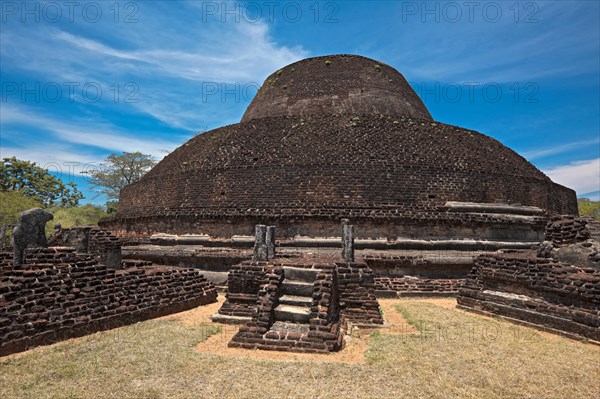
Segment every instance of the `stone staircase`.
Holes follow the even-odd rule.
[[[332,263],[322,263],[316,264],[312,261],[299,260],[291,261],[282,260],[266,266],[266,275],[268,279],[259,289],[256,309],[251,320],[239,330],[229,343],[229,347],[238,347],[252,349],[277,350],[310,353],[328,353],[338,350],[342,347],[345,324],[340,321],[339,304],[335,274],[336,265]]]
[[[284,279],[281,284],[281,295],[278,300],[279,304],[274,310],[275,329],[286,326],[289,328],[290,323],[304,324],[308,332],[308,325],[311,315],[311,309],[314,283],[320,270],[291,267],[283,267],[283,271]],[[295,329],[305,329],[299,326]]]
[[[220,310],[228,314],[237,309],[248,314],[251,310],[252,316],[231,339],[228,346],[238,348],[285,351],[308,353],[329,353],[340,350],[343,346],[343,338],[349,322],[364,325],[374,326],[383,324],[378,302],[373,294],[374,280],[372,270],[363,262],[339,262],[310,258],[294,258],[292,259],[278,259],[268,262],[252,262],[239,265],[239,269],[231,270],[228,282],[228,302],[236,295],[245,295],[252,298],[250,287],[256,290],[254,306],[237,306],[239,302],[225,303]]]

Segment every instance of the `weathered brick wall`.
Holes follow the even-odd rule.
[[[454,279],[423,278],[406,276],[404,277],[375,277],[374,289],[378,291],[388,291],[403,294],[417,295],[440,294],[454,295],[458,293],[459,288],[464,284],[465,279],[458,278]]]
[[[71,247],[27,250],[26,262],[20,270],[5,270],[0,280],[0,356],[32,347],[115,327],[191,308],[216,301],[217,294],[213,286],[197,270],[150,266],[145,262],[127,261],[123,270],[110,269],[100,263],[91,255],[76,254]]]
[[[374,289],[375,285],[373,271],[364,263],[354,262],[356,263],[337,263],[337,278],[339,293],[339,303],[340,309],[346,320],[352,322],[370,324],[383,324],[383,318],[380,312],[379,304],[374,294]]]
[[[558,245],[575,243],[586,240],[590,238],[590,233],[587,228],[587,220],[580,218],[571,217],[567,218],[563,217],[556,217],[551,220],[548,223],[545,230],[545,240],[550,241]]]
[[[120,268],[122,257],[121,250],[122,240],[109,232],[96,226],[84,226],[82,227],[74,227],[70,229],[64,229],[57,234],[51,237],[49,241],[49,246],[56,246],[61,245],[75,248],[76,252],[93,254],[97,258],[99,262],[106,265],[111,268]]]
[[[282,117],[257,119],[245,124],[231,125],[198,135],[165,158],[139,182],[125,187],[121,192],[118,215],[101,221],[102,226],[126,235],[147,234],[157,231],[180,233],[177,223],[182,221],[191,231],[194,223],[206,223],[214,219],[217,225],[243,224],[247,218],[301,218],[299,225],[313,219],[328,220],[337,225],[340,218],[348,218],[358,227],[360,220],[380,220],[400,224],[410,221],[440,221],[437,225],[468,222],[475,216],[447,214],[443,208],[446,201],[465,201],[487,203],[501,202],[537,206],[552,213],[577,214],[575,191],[556,184],[522,157],[492,138],[473,131],[430,121],[379,115],[313,115],[302,117]],[[489,216],[485,223],[495,223]],[[252,219],[247,228],[256,224]]]
[[[458,305],[467,309],[505,317],[576,337],[600,341],[600,271],[589,268],[581,268],[563,264],[547,258],[538,258],[529,253],[524,254],[502,254],[481,256],[476,259],[476,264],[459,293]]]
[[[236,334],[229,345],[233,347],[247,347],[247,344],[252,344],[254,349],[258,348],[255,344],[261,343],[259,341],[264,339],[263,335],[267,333],[274,321],[274,309],[277,305],[277,301],[280,294],[280,284],[283,279],[283,275],[282,268],[278,266],[266,265],[264,270],[266,271],[264,284],[259,287],[256,296],[257,297],[254,308],[251,321],[241,327],[238,334]]]
[[[519,240],[542,240],[547,219],[543,217],[535,217],[530,220],[519,220],[506,218],[495,214],[469,214],[454,212],[410,212],[390,217],[387,209],[373,207],[359,212],[340,209],[335,213],[340,219],[331,212],[325,212],[315,208],[309,211],[300,219],[295,215],[276,213],[277,210],[263,210],[261,216],[229,216],[217,217],[197,215],[175,215],[138,218],[106,219],[100,224],[126,240],[143,240],[150,235],[166,231],[175,234],[207,234],[213,237],[231,237],[235,235],[252,235],[256,224],[276,225],[279,237],[293,237],[297,235],[313,237],[334,237],[340,234],[339,223],[342,218],[350,218],[356,228],[356,238],[368,238],[375,239],[385,237],[391,238],[402,237],[438,237],[442,238],[455,237],[481,239],[509,238]]]
[[[13,267],[13,263],[14,255],[12,247],[5,247],[3,251],[0,252],[0,278],[4,273],[5,272],[11,270]]]
[[[320,268],[321,272],[314,284],[313,299],[311,310],[310,330],[307,336],[311,343],[311,348],[318,352],[333,352],[341,349],[343,345],[343,336],[347,328],[345,315],[341,312],[339,291],[338,270],[336,266],[331,264],[314,265]]]
[[[248,261],[231,267],[228,276],[228,285],[225,302],[218,311],[219,314],[231,316],[253,317],[257,304],[259,292],[262,286],[268,284],[268,266],[267,262],[260,262]]]
[[[432,265],[431,260],[425,260],[421,255],[389,255],[382,253],[380,254],[369,254],[364,256],[364,262],[375,272],[374,285],[377,296],[388,297],[404,296],[451,295],[456,295],[465,278],[472,267],[472,261],[461,263]],[[442,253],[440,256],[446,257]]]

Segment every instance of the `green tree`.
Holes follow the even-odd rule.
[[[578,198],[578,208],[580,216],[592,217],[600,222],[600,201],[592,201],[587,198]]]
[[[118,201],[111,200],[113,201],[111,201],[107,201],[106,204],[106,210],[107,214],[117,213]]]
[[[96,188],[98,193],[107,196],[111,205],[107,204],[107,208],[114,206],[114,201],[118,201],[120,190],[125,186],[139,181],[156,163],[152,156],[138,152],[125,152],[120,155],[112,154],[107,157],[99,170],[90,171],[86,173],[91,177],[89,182],[92,187]]]
[[[98,222],[102,217],[107,216],[105,210],[99,206],[91,204],[87,204],[77,207],[57,207],[48,209],[49,212],[53,213],[54,217],[53,223],[48,223],[46,226],[46,231],[47,235],[51,235],[54,228],[54,224],[60,224],[62,228],[70,228],[74,226],[82,226],[97,225]]]
[[[3,159],[0,165],[0,191],[4,192],[13,191],[17,191],[28,197],[37,198],[44,207],[57,206],[76,206],[83,196],[74,183],[70,182],[65,184],[62,180],[50,174],[47,169],[41,168],[34,162],[19,160],[15,157]]]

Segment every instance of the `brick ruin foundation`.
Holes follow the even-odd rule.
[[[12,265],[12,251],[0,252],[0,356],[47,344],[189,309],[216,301],[217,293],[213,285],[198,270],[156,265],[146,261],[125,260],[116,268],[114,262],[110,266],[99,261],[103,259],[114,260],[119,248],[118,240],[106,232],[90,228],[79,228],[63,234],[85,238],[77,245],[81,252],[72,247],[55,247],[30,249],[26,250],[25,262],[17,268]]]
[[[0,354],[141,320],[215,301],[216,286],[227,291],[226,300],[214,320],[243,325],[229,345],[236,347],[323,353],[341,349],[344,333],[350,324],[383,325],[376,297],[457,296],[462,307],[598,341],[598,276],[600,227],[577,217],[576,192],[553,182],[532,164],[494,139],[477,132],[435,121],[403,76],[391,66],[363,57],[343,54],[306,59],[283,68],[268,77],[239,123],[201,133],[168,155],[138,182],[121,189],[117,214],[101,220],[100,227],[79,227],[58,232],[49,242],[51,249],[28,249],[25,263],[15,269],[10,252],[0,252]],[[272,227],[258,235],[255,226]]]
[[[482,255],[476,258],[475,265],[461,288],[457,299],[459,307],[472,311],[500,317],[578,339],[587,339],[600,344],[600,242],[589,237],[598,233],[591,234],[587,227],[588,221],[572,217],[564,218],[556,217],[547,224],[546,236],[547,240],[538,249],[516,253]],[[596,231],[598,223],[591,223]]]
[[[248,262],[237,266],[231,272],[225,302],[213,320],[221,322],[245,323],[228,345],[234,347],[301,352],[324,353],[340,350],[343,344],[343,336],[349,323],[364,325],[383,325],[383,320],[373,290],[374,282],[372,273],[365,263],[353,262],[339,262],[305,259],[292,259],[267,262]]]
[[[342,230],[342,262],[327,258],[293,257],[285,259],[277,258],[274,244],[275,230],[272,226],[257,225],[253,259],[232,267],[229,273],[226,300],[212,320],[217,322],[243,324],[228,345],[239,348],[319,353],[327,353],[340,350],[343,346],[343,338],[349,323],[372,326],[384,324],[378,302],[374,294],[374,278],[372,270],[364,263],[354,261],[354,228],[345,221]]]

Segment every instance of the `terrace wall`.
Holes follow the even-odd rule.
[[[116,270],[99,263],[91,254],[76,254],[74,248],[57,248],[27,250],[26,263],[16,270],[9,266],[13,256],[0,256],[2,274],[0,278],[0,355],[6,355],[33,347],[116,327],[196,307],[216,301],[217,293],[213,286],[196,270],[154,266],[147,262],[124,261],[122,270]]]

